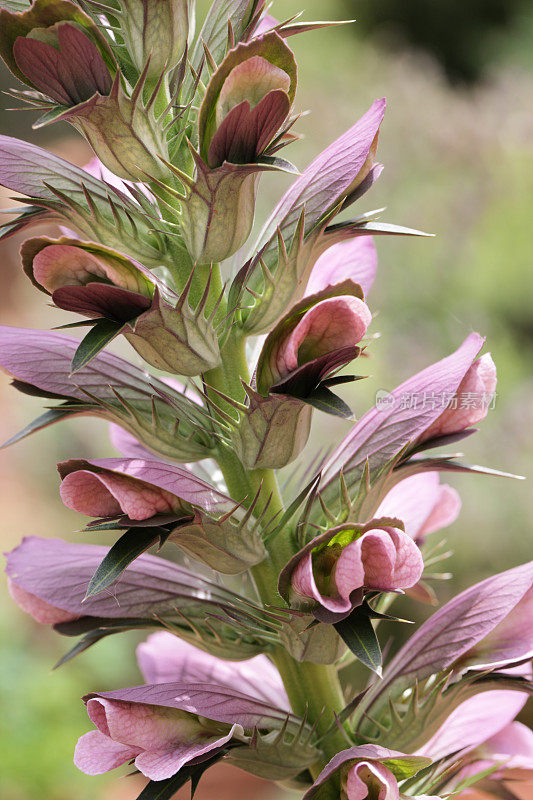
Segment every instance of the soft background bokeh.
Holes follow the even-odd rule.
[[[452,351],[473,328],[486,334],[500,374],[496,406],[482,426],[482,433],[464,443],[469,461],[525,475],[531,474],[532,432],[533,269],[531,239],[533,207],[533,59],[531,48],[533,14],[528,0],[471,2],[374,0],[321,2],[306,0],[307,18],[360,17],[360,24],[291,39],[300,63],[299,107],[312,110],[298,125],[305,138],[287,154],[301,167],[356,120],[376,97],[387,95],[388,111],[381,138],[379,158],[387,165],[381,180],[358,208],[368,210],[386,205],[385,219],[436,233],[435,240],[378,240],[380,269],[370,300],[380,335],[365,366],[372,377],[344,394],[359,416],[371,403],[377,388],[390,388],[420,368]],[[56,673],[50,670],[69,643],[33,623],[8,600],[4,585],[0,586],[0,751],[2,800],[68,800],[133,800],[141,789],[137,779],[112,775],[90,779],[78,773],[71,761],[75,738],[89,727],[80,697],[84,692],[139,682],[133,656],[136,636],[110,638]],[[75,532],[83,522],[59,503],[54,463],[67,457],[111,455],[104,424],[84,420],[48,430],[0,454],[0,502],[3,510],[2,549],[9,550],[26,534],[89,539]],[[482,577],[530,558],[531,487],[523,482],[466,476],[453,481],[463,497],[463,513],[447,537],[455,552],[445,568],[454,572],[454,582],[436,587],[442,599]],[[17,256],[19,240],[2,245],[0,306],[2,323],[47,328],[66,321],[22,275]],[[38,135],[30,133],[31,111],[2,115],[2,132],[33,139],[81,165],[90,157],[86,145],[65,126]],[[198,798],[277,797],[278,792],[224,766],[206,779]],[[13,392],[5,379],[0,384],[0,438],[4,440],[38,414],[39,403]],[[320,419],[308,448],[330,444],[348,425]],[[285,187],[267,175],[258,209],[261,218]],[[281,18],[299,11],[300,2],[279,0],[272,9]],[[409,604],[402,611],[422,618],[429,610]],[[3,87],[13,83],[3,71]],[[1,206],[11,205],[5,192]]]

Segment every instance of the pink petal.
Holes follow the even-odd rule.
[[[89,516],[100,517],[112,516],[122,512],[134,520],[145,520],[158,513],[173,512],[180,502],[171,494],[142,481],[111,473],[94,473],[86,470],[69,473],[62,482],[60,489],[61,498],[67,507]]]
[[[170,744],[165,748],[148,750],[138,755],[135,761],[135,766],[147,777],[152,780],[163,780],[175,774],[186,764],[193,759],[201,756],[223,745],[231,739],[235,728],[235,725],[228,734],[223,736],[204,737],[196,742]]]
[[[458,494],[451,486],[439,484],[439,474],[435,472],[430,472],[408,477],[393,487],[384,499],[376,512],[376,518],[383,517],[395,517],[403,521],[406,533],[416,540],[451,524],[458,516],[461,506],[461,501]]]
[[[335,569],[335,581],[339,594],[346,599],[352,591],[363,586],[367,588],[388,591],[409,588],[418,582],[423,572],[423,560],[419,548],[406,533],[393,529],[386,530],[371,530],[343,549]]]
[[[434,507],[430,515],[426,520],[422,528],[419,532],[419,536],[424,536],[435,532],[452,524],[458,518],[462,504],[461,498],[456,490],[447,484],[444,484],[439,487],[439,493]]]
[[[322,595],[319,591],[315,579],[313,567],[312,553],[308,552],[305,556],[301,558],[291,575],[291,585],[294,592],[300,596],[316,600],[323,607],[334,613],[342,613],[351,609],[351,603],[349,597],[333,597]]]
[[[79,737],[74,754],[74,763],[77,768],[88,775],[96,775],[105,773],[127,762],[136,756],[138,751],[114,741],[99,731],[91,731]]]
[[[497,385],[497,378],[496,367],[490,353],[486,353],[474,362],[465,375],[456,392],[456,402],[457,408],[448,408],[438,417],[422,435],[421,440],[426,440],[436,437],[461,431],[478,423],[486,417]]]
[[[319,257],[314,267],[306,289],[306,296],[316,293],[329,286],[337,284],[349,279],[360,285],[366,297],[373,283],[377,269],[377,254],[373,238],[369,236],[357,236],[350,240],[335,244]]]
[[[42,624],[53,625],[78,619],[78,615],[69,612],[52,605],[17,585],[14,580],[8,577],[8,590],[12,598],[22,610],[29,614],[38,622]]]
[[[217,102],[216,111],[216,121],[219,126],[225,117],[234,107],[247,100],[253,109],[270,91],[281,89],[287,93],[292,83],[290,77],[286,72],[260,56],[254,56],[237,65],[229,74],[224,83]]]
[[[153,634],[137,648],[137,659],[146,682],[151,684],[177,682],[199,682],[212,683],[237,689],[281,708],[289,710],[289,703],[278,671],[264,654],[241,662],[229,662],[206,653],[168,632],[161,631]]]
[[[487,741],[483,748],[483,755],[499,760],[512,756],[505,766],[512,768],[533,770],[533,731],[525,725],[519,722],[512,722]]]
[[[497,734],[511,722],[521,710],[527,701],[528,694],[515,691],[503,690],[486,692],[468,699],[452,712],[444,724],[424,746],[418,751],[418,755],[424,755],[437,759],[463,748],[475,748]]]
[[[280,377],[284,377],[300,365],[327,353],[356,344],[362,339],[371,321],[371,313],[366,304],[358,298],[349,296],[342,296],[324,300],[318,303],[306,313],[287,338],[280,345],[274,355],[275,361],[274,372]]]
[[[118,287],[135,291],[143,290],[144,286],[142,280],[137,280],[132,272],[123,267],[122,269],[110,259],[99,258],[81,247],[64,244],[50,244],[41,249],[33,259],[33,271],[36,281],[51,293],[55,290],[64,286],[83,286],[92,281],[108,281]]]
[[[197,720],[186,712],[142,703],[132,703],[102,698],[92,698],[87,701],[88,713],[101,732],[110,736],[113,740],[141,750],[165,749],[170,743],[191,741],[201,733],[202,729]]]
[[[363,761],[356,764],[349,770],[346,783],[347,800],[365,800],[370,797],[374,800],[399,800],[399,791],[397,782],[393,774],[384,766],[376,761]]]

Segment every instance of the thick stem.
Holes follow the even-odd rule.
[[[281,675],[294,713],[302,716],[306,715],[311,725],[315,724],[318,737],[326,733],[335,721],[334,714],[341,711],[345,703],[335,666],[327,666],[297,661],[281,646],[271,651],[271,656]],[[217,459],[225,478],[228,490],[235,500],[252,499],[260,486],[263,504],[269,498],[270,515],[283,512],[283,505],[278,489],[274,470],[245,470],[235,453],[224,447]],[[268,557],[251,570],[260,599],[266,604],[279,606],[282,602],[277,590],[277,582],[280,571],[294,553],[294,548],[289,529],[281,532],[267,545]],[[245,354],[243,339],[231,333],[224,348],[222,365],[204,376],[208,385],[241,402],[243,398],[241,379],[248,382],[249,374]],[[349,746],[341,730],[335,730],[319,744],[324,757],[312,767],[311,772],[315,778],[334,755]],[[324,788],[322,797],[326,800],[339,800],[339,785],[337,779],[332,779]]]

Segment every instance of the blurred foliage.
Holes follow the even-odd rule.
[[[473,81],[483,76],[496,53],[506,45],[506,40],[524,26],[524,21],[532,19],[530,0],[429,0],[350,0],[344,0],[345,13],[350,17],[356,18],[363,31],[385,39],[392,46],[410,46],[426,50],[442,64],[449,78],[454,81]]]
[[[521,67],[525,28],[505,44],[506,59],[492,69],[490,80],[471,88],[450,88],[442,63],[409,50],[389,52],[364,36],[364,1],[331,0],[326,13],[331,17],[358,16],[362,24],[290,39],[300,63],[299,109],[313,111],[298,122],[305,139],[288,154],[301,167],[364,112],[374,98],[386,93],[389,105],[378,152],[387,169],[360,209],[388,207],[382,218],[433,232],[435,240],[379,240],[380,271],[368,301],[375,315],[373,330],[382,333],[364,367],[371,377],[343,393],[358,417],[369,407],[378,388],[391,388],[412,373],[453,350],[473,328],[486,334],[500,374],[496,408],[464,447],[469,460],[525,475],[531,474],[533,417],[531,368],[533,344],[531,221],[533,210],[533,121],[525,100],[533,93],[533,75]],[[87,691],[133,684],[140,679],[133,658],[136,637],[113,637],[56,672],[48,671],[70,643],[35,624],[12,605],[2,585],[0,613],[0,683],[4,689],[0,729],[2,800],[65,800],[69,797],[132,800],[139,792],[134,779],[85,777],[72,766],[72,751],[77,737],[90,728],[80,697]],[[3,550],[12,549],[23,535],[77,537],[83,520],[60,505],[54,462],[70,457],[112,455],[103,424],[82,420],[48,430],[0,456],[0,501],[3,511]],[[443,566],[454,572],[454,581],[436,586],[441,601],[478,579],[524,560],[532,508],[530,490],[523,482],[466,476],[451,480],[463,497],[463,513],[447,535],[455,556]],[[0,309],[3,323],[47,328],[70,321],[70,316],[49,308],[21,273],[17,239],[2,249]],[[0,383],[0,437],[2,441],[38,413],[40,402],[14,393],[5,380]],[[88,150],[69,128],[51,128],[34,138],[81,165],[89,158]],[[314,434],[304,456],[346,434],[347,424],[316,416]],[[286,187],[284,182],[266,175],[258,209],[260,220]],[[32,113],[3,115],[3,129],[27,139]],[[299,0],[279,0],[272,10],[280,16],[289,17],[301,7]],[[432,610],[405,600],[400,615],[426,617]],[[326,17],[323,1],[306,0],[306,18]],[[259,796],[245,789],[244,775],[234,784],[243,796]],[[222,798],[222,792],[213,787],[204,796]],[[436,10],[441,3],[433,0],[424,6]],[[407,12],[409,3],[390,3]]]

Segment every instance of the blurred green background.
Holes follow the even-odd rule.
[[[300,64],[299,109],[312,111],[298,123],[304,139],[286,153],[301,167],[356,120],[377,96],[387,95],[388,111],[380,140],[379,157],[387,166],[379,182],[358,206],[362,212],[387,205],[384,219],[436,233],[435,240],[378,239],[380,270],[369,300],[381,338],[374,343],[367,370],[372,377],[344,393],[358,416],[367,410],[378,388],[391,389],[404,378],[454,349],[472,329],[485,333],[500,373],[496,406],[482,426],[482,432],[465,443],[468,460],[528,476],[531,472],[532,430],[533,271],[531,237],[533,206],[533,57],[528,36],[533,30],[533,13],[528,2],[472,2],[373,0],[306,1],[306,18],[359,18],[361,23],[291,39]],[[56,673],[50,669],[69,644],[33,623],[9,601],[4,584],[0,587],[0,683],[2,690],[0,737],[2,800],[134,799],[140,790],[135,778],[88,778],[77,772],[71,761],[75,739],[89,727],[80,696],[87,691],[138,682],[133,656],[136,637],[111,638]],[[46,431],[0,455],[0,498],[3,510],[3,550],[12,549],[23,535],[74,537],[82,522],[60,504],[55,463],[67,457],[112,455],[104,425],[91,421],[79,421]],[[504,569],[530,557],[531,488],[524,482],[467,476],[453,482],[461,492],[464,511],[447,536],[455,552],[448,564],[455,581],[436,587],[442,599],[489,573]],[[50,307],[22,275],[18,259],[19,241],[11,240],[2,247],[0,304],[3,323],[47,328],[68,320]],[[88,149],[67,127],[53,128],[38,136],[30,132],[32,112],[3,114],[3,132],[30,138],[83,165],[89,158]],[[6,380],[0,383],[0,437],[4,440],[38,413],[38,402],[11,391]],[[307,452],[343,435],[349,425],[321,419],[316,423]],[[235,774],[223,767],[199,797],[233,798]],[[258,206],[260,221],[286,186],[267,175]],[[243,796],[266,797],[273,794],[239,773],[238,788]],[[278,0],[272,12],[285,19],[300,9],[299,1]],[[423,617],[429,610],[411,605],[407,612]],[[4,70],[1,77],[4,89],[13,83]],[[6,208],[12,203],[4,192],[0,202]]]

